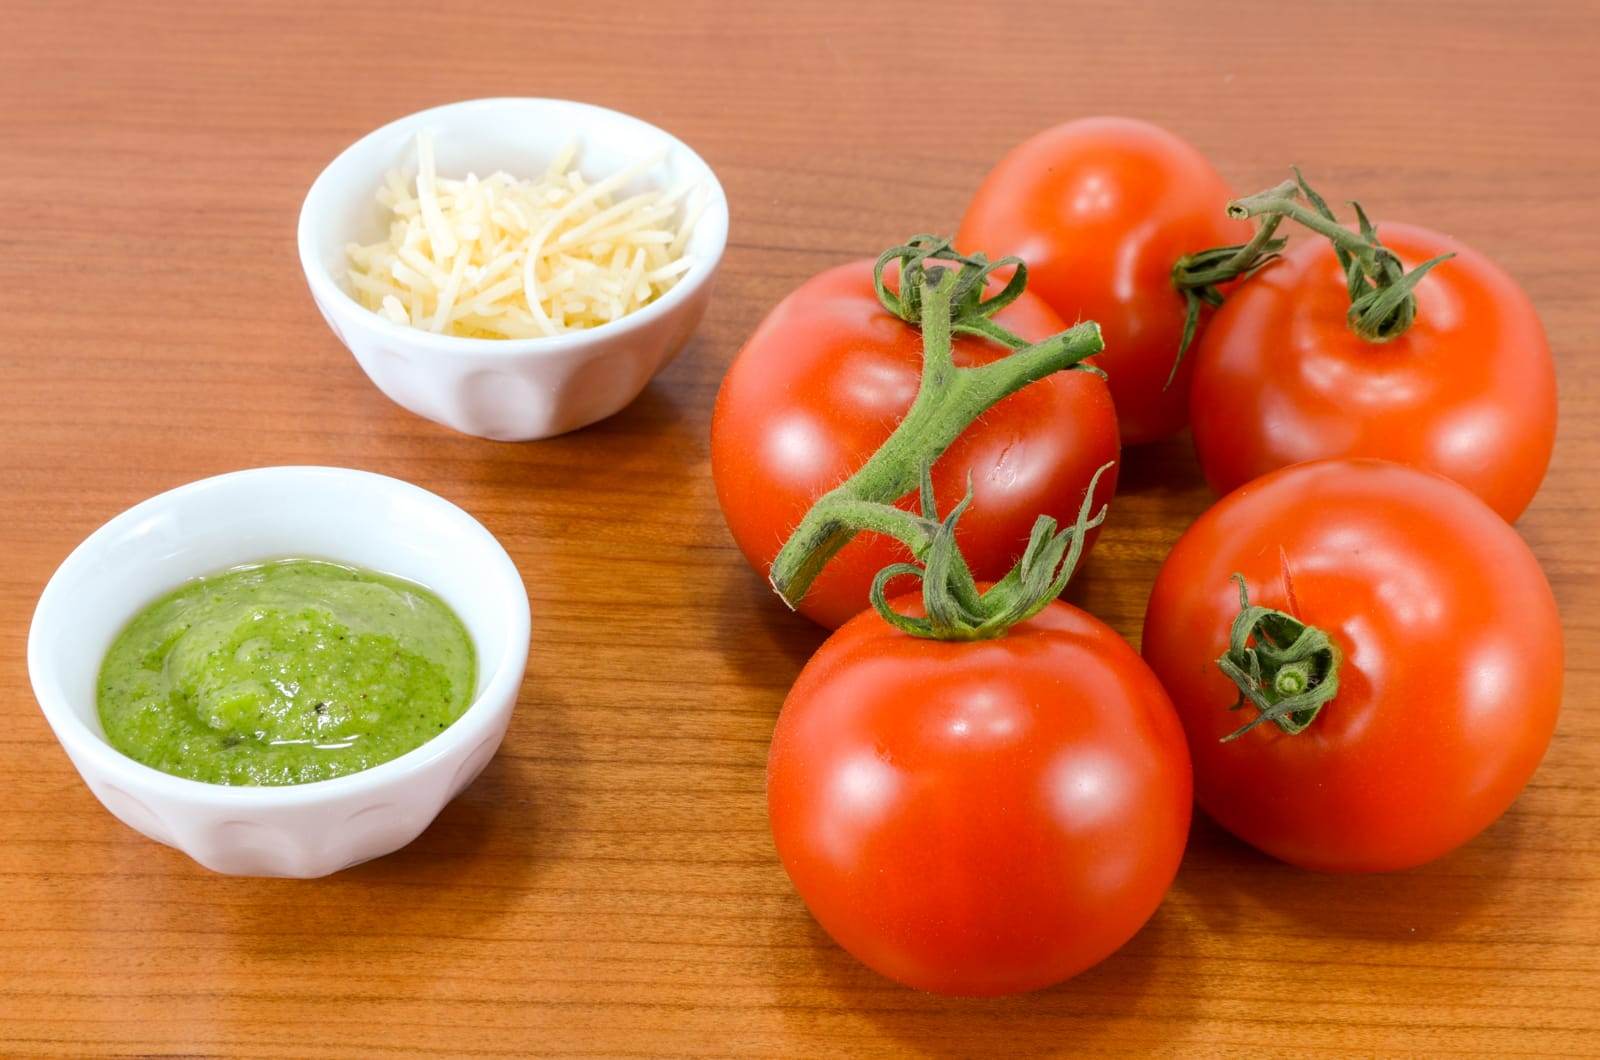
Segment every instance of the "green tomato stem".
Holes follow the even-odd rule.
[[[860,531],[871,530],[896,536],[917,552],[906,524],[883,512],[872,516],[878,525],[867,525],[864,505],[891,506],[916,488],[928,469],[976,418],[1010,394],[1059,370],[1098,371],[1083,362],[1104,348],[1098,325],[1088,321],[1032,345],[989,319],[1023,291],[1027,267],[1015,258],[994,262],[956,254],[946,240],[921,235],[879,257],[874,281],[884,306],[923,331],[923,366],[919,389],[911,408],[881,448],[856,472],[814,503],[777,554],[768,573],[772,586],[791,608],[801,600],[828,561]],[[952,341],[956,333],[979,334],[1011,347],[1016,352],[981,367],[959,367],[953,362]],[[1012,277],[999,294],[985,299],[987,277],[1000,267],[1012,267]],[[889,291],[884,275],[887,264],[900,260],[900,293]],[[959,269],[942,265],[943,260],[959,263]]]

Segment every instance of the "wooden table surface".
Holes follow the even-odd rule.
[[[540,3],[447,14],[449,6],[6,2],[0,6],[0,849],[0,1053],[321,1056],[436,1054],[1324,1053],[1549,1055],[1600,1051],[1600,365],[1595,348],[1600,272],[1600,8],[1584,3],[1046,5]],[[1104,111],[1155,119],[1198,144],[1242,193],[1272,184],[1297,160],[1332,194],[1459,235],[1506,265],[1538,305],[1559,360],[1562,424],[1549,480],[1519,527],[1544,564],[1566,617],[1566,707],[1545,763],[1506,818],[1459,852],[1421,870],[1381,877],[1323,877],[1286,869],[1200,822],[1166,904],[1126,949],[1064,987],[981,1004],[919,995],[866,972],[815,928],[776,861],[765,822],[762,766],[784,692],[822,633],[782,609],[734,550],[715,506],[706,457],[709,409],[724,367],[765,311],[808,275],[921,230],[952,228],[977,180],[1005,148],[1046,124]],[[67,551],[109,516],[158,491],[233,468],[280,463],[341,464],[407,478],[466,507],[506,543],[527,581],[536,627],[529,673],[506,744],[484,775],[409,849],[319,882],[222,878],[121,826],[83,787],[37,710],[25,677],[24,640],[36,595]],[[498,94],[555,95],[608,104],[666,126],[697,147],[723,177],[734,225],[715,301],[696,339],[627,411],[596,427],[544,443],[501,444],[460,436],[395,408],[371,386],[315,313],[297,265],[293,230],[301,196],[320,168],[350,140],[393,117],[443,101]],[[1111,523],[1071,596],[1135,640],[1158,561],[1210,497],[1182,440],[1129,453]]]

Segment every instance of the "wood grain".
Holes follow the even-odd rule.
[[[5,0],[0,18],[0,746],[0,1053],[341,1057],[403,1053],[499,1055],[1262,1054],[1600,1054],[1600,367],[1594,341],[1600,273],[1600,9],[1588,3],[1123,4],[537,4],[91,4]],[[815,271],[922,230],[951,228],[976,181],[1004,148],[1046,124],[1097,111],[1144,115],[1191,138],[1241,191],[1274,183],[1291,160],[1375,210],[1456,233],[1507,265],[1539,306],[1560,361],[1562,429],[1547,485],[1520,525],[1553,581],[1569,632],[1566,708],[1546,762],[1510,814],[1463,850],[1423,870],[1368,879],[1312,876],[1272,863],[1200,822],[1170,900],[1124,951],[1068,985],[1033,996],[976,1004],[898,989],[855,964],[814,927],[771,852],[761,792],[765,745],[785,690],[821,634],[777,605],[725,536],[708,481],[706,430],[714,389],[741,340],[784,292]],[[317,883],[220,878],[117,824],[82,786],[31,701],[22,647],[36,594],[70,547],[112,514],[161,489],[232,468],[289,462],[334,463],[406,477],[467,507],[512,550],[533,596],[536,649],[506,746],[482,778],[410,849]],[[721,174],[733,205],[733,237],[712,311],[690,348],[621,416],[545,444],[507,445],[461,437],[404,413],[376,393],[316,315],[295,261],[294,216],[309,181],[344,144],[388,119],[440,101],[495,94],[557,95],[608,104],[667,126],[696,146]],[[1163,551],[1209,500],[1184,441],[1130,453],[1113,521],[1072,595],[1133,639]]]

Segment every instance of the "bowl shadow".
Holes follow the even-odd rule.
[[[560,725],[558,714],[530,705],[526,685],[501,749],[468,787],[446,806],[418,838],[395,852],[313,880],[229,878],[222,885],[236,891],[228,902],[213,905],[212,912],[235,947],[256,959],[346,959],[364,953],[374,958],[406,945],[407,935],[420,930],[467,937],[483,933],[487,925],[513,912],[544,869],[560,858],[564,832],[540,826],[575,811],[577,796],[556,785],[540,785],[536,769],[541,758],[576,756],[575,737]],[[517,753],[519,745],[540,747],[539,758]]]

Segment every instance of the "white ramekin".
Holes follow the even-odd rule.
[[[456,506],[414,485],[368,472],[325,467],[274,467],[241,471],[191,483],[142,502],[97,529],[61,564],[41,595],[29,633],[28,666],[35,695],[52,729],[88,787],[112,814],[152,839],[176,847],[212,870],[231,874],[318,877],[409,844],[484,767],[500,745],[520,688],[529,649],[529,604],[520,575],[504,549],[480,523]],[[327,559],[408,578],[433,590],[458,613],[477,647],[479,677],[474,701],[456,722],[419,748],[369,770],[321,782],[279,787],[220,786],[176,777],[135,762],[107,744],[96,704],[97,673],[113,638],[142,607],[190,578],[281,556]]]
[[[383,393],[408,410],[465,433],[504,441],[543,438],[587,425],[623,409],[685,344],[704,314],[729,232],[725,194],[709,166],[689,147],[662,130],[633,117],[596,106],[557,99],[503,98],[474,100],[437,107],[399,119],[363,137],[334,159],[314,182],[304,202],[298,225],[298,251],[314,300],[332,329]],[[373,197],[389,169],[415,174],[416,134],[432,133],[438,171],[447,176],[487,175],[500,168],[518,177],[540,173],[566,143],[578,141],[577,166],[587,179],[599,179],[664,149],[664,163],[623,190],[628,193],[695,182],[705,203],[687,246],[694,263],[665,296],[620,320],[592,329],[527,340],[492,340],[439,335],[389,321],[359,304],[348,291],[347,244],[378,242],[387,230],[385,212]]]

